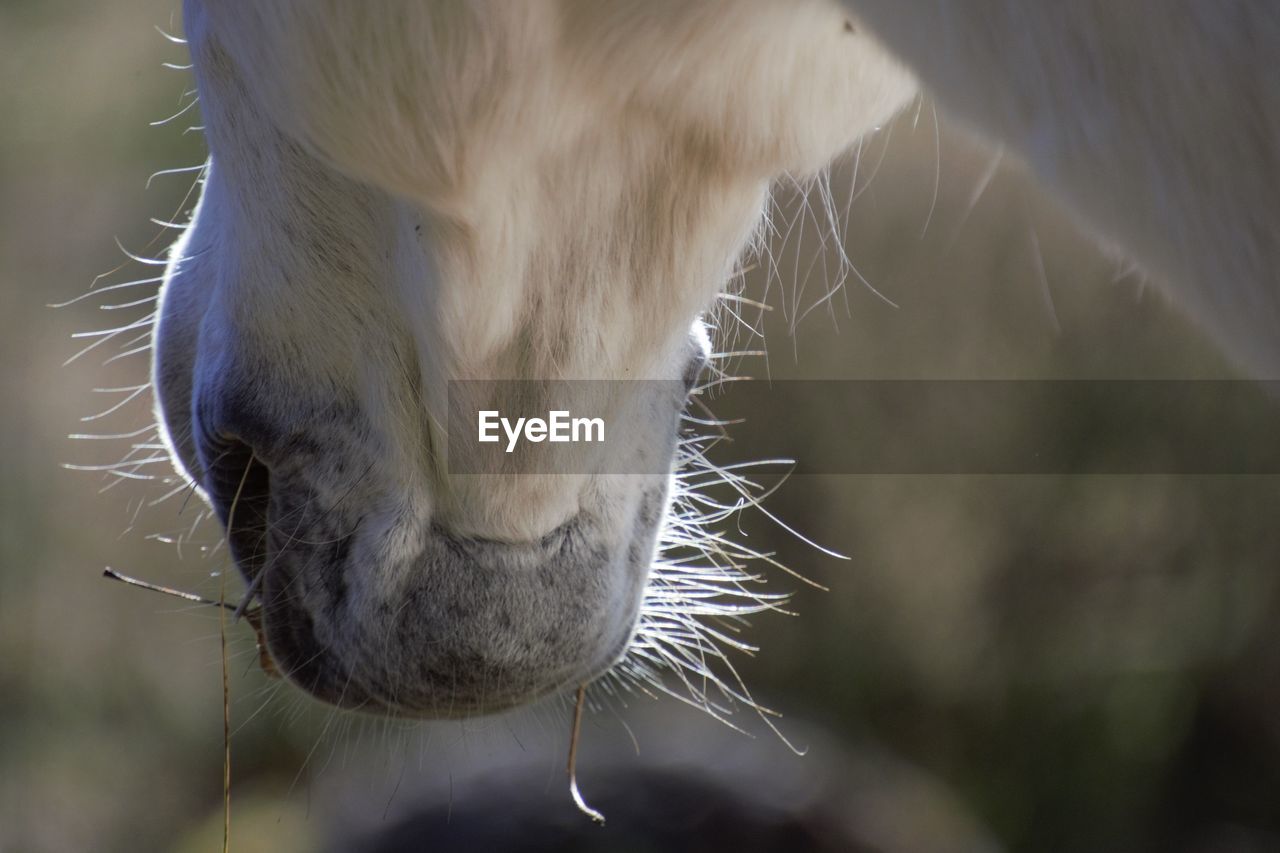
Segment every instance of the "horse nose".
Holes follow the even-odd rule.
[[[413,554],[401,560],[379,558],[357,546],[357,557],[344,565],[317,565],[316,552],[286,550],[272,556],[263,591],[265,635],[282,673],[317,697],[335,704],[424,717],[452,717],[499,711],[594,679],[624,656],[637,622],[653,551],[666,485],[650,489],[623,526],[610,525],[586,511],[540,539],[516,543],[468,538],[437,524],[427,525]]]

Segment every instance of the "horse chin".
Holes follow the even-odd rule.
[[[433,524],[414,558],[377,565],[316,563],[315,553],[300,547],[269,554],[261,589],[264,637],[276,668],[292,682],[320,701],[344,708],[404,717],[451,718],[500,712],[593,681],[624,657],[635,629],[667,495],[665,483],[656,483],[642,494],[621,531],[587,511],[536,542],[505,543],[457,537]],[[350,553],[369,551],[356,544]]]

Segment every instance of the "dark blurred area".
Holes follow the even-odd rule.
[[[795,591],[791,615],[763,614],[742,637],[762,650],[733,660],[757,699],[784,714],[779,728],[809,753],[798,758],[747,708],[733,717],[745,736],[672,699],[612,701],[588,714],[579,772],[584,795],[610,817],[603,831],[573,811],[562,769],[570,715],[555,701],[514,718],[422,725],[338,716],[260,675],[248,627],[231,630],[232,850],[801,850],[1280,851],[1280,479],[1258,475],[802,475],[779,482],[777,467],[761,471],[769,512],[846,560],[827,556],[758,511],[747,511],[732,533],[830,590],[824,593],[764,565],[771,589]],[[0,412],[0,851],[219,850],[222,830],[222,700],[218,613],[101,580],[103,566],[217,598],[228,562],[196,501],[185,498],[149,433],[146,349],[141,325],[64,367],[66,359],[97,340],[71,334],[128,325],[148,313],[151,285],[103,291],[160,272],[123,255],[160,256],[175,233],[150,220],[184,221],[194,172],[148,175],[201,162],[197,110],[153,127],[189,102],[185,52],[151,27],[181,33],[175,3],[0,0],[0,257]],[[1012,164],[936,119],[927,101],[867,141],[807,195],[780,186],[768,254],[745,262],[747,302],[727,303],[765,333],[763,340],[728,316],[721,320],[727,349],[769,351],[733,362],[735,373],[784,379],[1241,379],[1141,273],[1099,249]],[[733,430],[799,435],[809,463],[837,450],[857,425],[779,407],[751,411]],[[1067,417],[1060,427],[1083,459],[1106,459],[1108,438]],[[1043,412],[1002,413],[993,433],[1043,435]],[[46,305],[77,298],[101,273],[100,295],[54,311]],[[130,453],[139,464],[108,472],[61,468],[112,465]],[[731,389],[714,409],[736,415]],[[71,432],[122,436],[72,442]],[[835,234],[857,271],[842,267]]]
[[[586,820],[566,796],[560,776],[544,756],[507,757],[499,766],[470,763],[470,771],[444,791],[439,778],[414,795],[423,805],[395,822],[349,830],[330,841],[331,853],[416,853],[420,851],[500,850],[515,853],[616,853],[866,853],[891,850],[994,851],[1000,848],[937,781],[868,741],[846,746],[810,728],[793,724],[789,733],[809,747],[805,756],[777,752],[778,741],[748,739],[730,730],[658,734],[672,723],[662,709],[648,708],[628,714],[628,725],[640,744],[664,741],[662,752],[635,752],[630,742],[602,738],[597,731],[592,743],[592,769],[581,779],[588,802],[605,816],[604,826]]]

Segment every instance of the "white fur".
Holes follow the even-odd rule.
[[[370,357],[364,336],[398,319],[412,337],[430,416],[438,417],[444,380],[482,378],[671,378],[683,367],[672,361],[692,322],[719,290],[760,217],[769,181],[782,172],[812,172],[895,109],[911,91],[908,78],[863,38],[845,33],[840,12],[821,0],[780,5],[764,2],[477,2],[352,4],[343,0],[190,4],[188,28],[198,72],[208,80],[216,63],[201,54],[217,50],[253,93],[235,104],[212,82],[200,87],[214,164],[208,195],[229,200],[197,218],[197,229],[236,246],[248,273],[218,285],[235,316],[204,321],[252,328],[267,322],[278,339],[286,322],[311,371],[326,363],[335,384],[361,384],[351,371]],[[311,195],[317,207],[332,204],[278,164],[277,126],[338,175],[373,185],[325,212],[350,243],[341,249],[360,282],[338,282],[283,231]],[[473,532],[507,537],[543,533],[569,512],[514,493],[505,507],[486,494],[481,519],[460,519]],[[386,401],[373,401],[369,410],[412,420]],[[284,278],[315,280],[302,291],[281,285]],[[395,368],[379,363],[364,368],[379,377]],[[371,260],[384,244],[393,258]]]

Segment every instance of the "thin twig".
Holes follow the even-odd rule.
[[[122,582],[128,585],[157,592],[204,605],[232,609],[230,605],[205,598],[196,594],[144,581],[118,572],[110,567],[105,567],[103,573],[104,577]]]
[[[591,807],[585,802],[579,790],[576,778],[576,762],[582,714],[585,703],[586,684],[582,684],[578,688],[574,712],[568,758],[567,769],[570,785],[570,792],[578,809],[598,824],[603,825],[605,821],[604,815]]]
[[[230,608],[225,601],[226,572],[223,571],[221,581],[219,617],[223,703],[223,735],[224,745],[223,794],[224,818],[223,853],[229,853],[230,819],[230,809],[231,737],[230,716],[227,635],[226,631],[227,613]]]
[[[231,748],[230,697],[226,624],[227,609],[233,609],[238,616],[241,611],[241,607],[231,608],[226,602],[226,582],[227,570],[220,574],[219,615],[223,701],[223,738],[224,742],[223,783],[224,828],[223,843],[223,853],[229,853],[230,822],[231,810],[230,794],[231,782]],[[254,460],[251,455],[243,473],[229,508],[226,527],[228,542],[232,533],[237,509]]]

